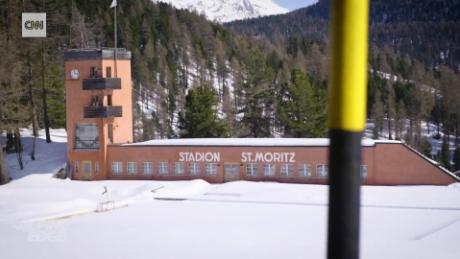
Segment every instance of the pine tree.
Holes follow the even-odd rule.
[[[33,93],[33,89],[32,80],[33,80],[32,67],[31,55],[30,51],[27,51],[26,57],[27,61],[27,68],[28,94],[30,110],[30,119],[32,122],[32,131],[33,137],[32,148],[30,156],[31,156],[31,160],[35,160],[35,155],[36,143],[38,135],[38,120],[35,102]]]
[[[432,148],[431,144],[428,139],[427,137],[423,137],[420,144],[418,148],[419,149],[421,153],[430,158],[432,158]]]
[[[457,146],[457,147],[454,153],[454,159],[453,157],[454,163],[454,171],[459,171],[460,169],[460,146]]]
[[[372,109],[371,115],[374,120],[373,138],[375,139],[379,139],[379,134],[381,131],[383,127],[384,119],[384,110],[383,103],[381,98],[381,94],[379,90],[377,90],[375,96],[375,101],[373,106]]]
[[[62,128],[66,126],[65,109],[65,102],[60,98],[65,95],[65,89],[64,82],[62,79],[62,73],[63,75],[62,66],[57,65],[59,62],[50,57],[47,64],[46,69],[46,80],[47,102],[50,127],[53,128]]]
[[[241,111],[244,115],[242,119],[242,126],[247,129],[248,133],[242,136],[263,137],[267,137],[271,136],[271,128],[274,121],[272,117],[274,106],[274,88],[272,84],[273,82],[274,73],[271,67],[267,63],[266,57],[260,49],[255,48],[250,51],[246,61],[246,77],[242,83],[243,101],[243,107]]]
[[[0,20],[0,57],[1,55],[0,64],[0,133],[6,131],[11,133],[20,127],[24,127],[30,118],[30,113],[26,96],[28,88],[23,76],[25,70],[24,59],[18,58],[19,54],[22,49],[18,46],[20,31],[20,27],[10,25],[20,23],[20,15],[18,15],[21,6],[17,3],[13,2],[8,2],[6,6],[1,7],[5,9]],[[9,179],[5,164],[3,160],[3,150],[1,150],[2,154],[0,157],[0,184],[6,183]],[[19,161],[22,169],[21,160]],[[19,135],[17,139],[19,142]]]
[[[448,137],[444,137],[443,140],[441,149],[440,153],[439,158],[441,164],[448,169],[450,169],[450,157],[449,146],[449,142]]]
[[[1,146],[2,150],[0,150],[0,185],[3,184],[7,183],[9,180],[9,176],[8,172],[6,168],[6,166],[3,159],[3,149]]]
[[[386,112],[387,116],[388,134],[388,139],[392,139],[393,138],[392,133],[394,125],[392,125],[392,120],[396,119],[395,118],[396,109],[395,98],[396,98],[394,88],[392,84],[388,83],[388,81],[386,81],[387,94],[386,99]]]
[[[14,148],[16,155],[20,168],[20,170],[23,170],[24,168],[23,160],[22,155],[23,151],[23,147],[20,134],[19,128],[15,128],[13,136],[14,136]]]
[[[442,103],[445,107],[445,120],[443,124],[444,131],[454,131],[457,142],[459,132],[458,131],[458,124],[460,124],[460,91],[458,87],[458,83],[460,80],[460,76],[451,69],[442,65],[440,68],[440,83],[441,87]]]
[[[282,94],[280,103],[278,106],[278,115],[280,122],[285,128],[285,135],[295,137],[315,137],[321,135],[321,129],[318,129],[318,122],[320,114],[317,113],[317,107],[318,105],[315,101],[314,91],[309,80],[305,74],[297,69],[293,69],[291,76],[291,82],[287,87],[287,91]]]
[[[143,111],[141,116],[142,118],[142,140],[145,141],[150,140],[154,138],[154,128],[152,124],[152,119],[147,118],[147,117]]]
[[[216,109],[215,108],[218,102],[217,98],[214,92],[207,87],[198,87],[198,88],[190,90],[186,97],[185,109],[184,113],[180,113],[180,123],[179,127],[181,130],[181,137],[188,138],[200,138],[223,137],[227,137],[227,129],[225,124],[222,120],[218,118]]]
[[[432,110],[430,115],[431,119],[436,125],[436,135],[434,136],[436,139],[440,139],[441,137],[440,133],[441,129],[441,124],[443,123],[445,115],[445,106],[442,101],[441,98],[436,98],[435,101],[434,106]]]

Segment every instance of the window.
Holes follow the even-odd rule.
[[[91,175],[91,162],[89,161],[83,161],[83,169],[84,174],[88,176]]]
[[[90,70],[90,78],[101,78],[101,69],[98,67],[91,67]]]
[[[327,178],[328,176],[328,165],[317,165],[317,176],[320,178]]]
[[[121,175],[122,171],[122,162],[113,162],[112,165],[112,173],[115,175]]]
[[[127,170],[128,174],[136,174],[137,172],[137,166],[136,162],[128,162],[127,165]]]
[[[73,172],[73,168],[71,164],[72,163],[67,162],[69,163],[66,163],[66,168],[65,166],[66,174],[69,175],[69,172],[71,176]]]
[[[112,70],[110,66],[107,66],[106,69],[106,78],[111,78],[112,76]]]
[[[79,172],[79,162],[78,161],[74,161],[73,166],[74,173],[78,174]]]
[[[195,176],[200,174],[200,165],[201,164],[197,163],[194,162],[189,164],[189,171],[190,175],[194,175]]]
[[[94,107],[102,107],[103,105],[103,97],[96,95],[91,97],[91,106]]]
[[[361,179],[364,180],[368,177],[368,166],[366,165],[361,165],[360,167],[360,171]]]
[[[174,174],[177,175],[184,175],[184,163],[182,162],[176,162],[174,166]]]
[[[75,132],[75,141],[74,145],[75,149],[99,149],[99,130],[96,124],[94,123],[80,123],[76,125]]]
[[[257,176],[257,164],[255,163],[249,163],[247,164],[246,165],[246,175],[249,176]]]
[[[112,124],[108,124],[108,139],[110,144],[114,143],[113,142],[113,126]]]
[[[112,95],[110,94],[108,95],[107,96],[107,106],[112,106]]]
[[[236,162],[235,164],[230,163],[226,163],[225,166],[225,175],[228,177],[238,177],[239,173],[239,166]]]
[[[299,176],[302,177],[311,177],[312,173],[311,170],[311,166],[308,164],[300,164],[299,167]]]
[[[264,175],[267,176],[275,176],[275,165],[273,164],[264,164]]]
[[[281,175],[284,176],[292,176],[293,172],[293,166],[294,168],[293,164],[281,164]]]
[[[96,176],[99,175],[100,168],[99,165],[99,161],[95,161],[94,164],[94,172]]]
[[[144,162],[143,165],[143,174],[146,175],[152,175],[153,173],[153,163],[151,162]]]
[[[212,176],[217,175],[217,164],[215,163],[207,163],[206,166],[205,171],[206,175]]]
[[[158,174],[161,175],[168,175],[168,163],[166,162],[159,162],[158,167]]]

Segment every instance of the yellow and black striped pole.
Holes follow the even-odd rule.
[[[354,259],[359,257],[360,188],[361,140],[365,126],[366,113],[367,79],[368,25],[369,0],[331,0],[331,15],[330,32],[332,60],[330,65],[328,121],[330,142],[329,158],[330,172],[328,234],[328,259],[334,259],[341,258]]]

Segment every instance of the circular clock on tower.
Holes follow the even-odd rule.
[[[75,80],[79,78],[79,73],[78,69],[75,68],[71,70],[70,74],[71,78]]]

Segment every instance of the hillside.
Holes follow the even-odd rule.
[[[455,0],[424,0],[420,1],[410,0],[372,0],[370,10],[370,41],[380,47],[387,45],[393,48],[395,52],[403,56],[407,55],[424,62],[427,66],[447,65],[460,72],[460,2]],[[327,29],[329,14],[329,0],[322,0],[309,7],[303,8],[284,15],[265,17],[228,23],[227,27],[246,35],[265,35],[270,37],[279,33],[287,37],[301,35],[310,38],[323,39],[327,38]]]
[[[132,51],[134,122],[137,141],[159,138],[173,138],[191,136],[206,137],[206,132],[198,132],[202,135],[188,134],[186,126],[200,123],[186,112],[197,109],[205,113],[212,113],[210,128],[220,128],[214,137],[326,137],[327,47],[326,2],[322,1],[311,7],[288,14],[257,19],[235,24],[266,23],[266,28],[280,28],[280,32],[272,31],[266,36],[260,33],[258,37],[237,33],[194,12],[176,9],[166,3],[154,3],[149,0],[121,1],[118,8],[118,24],[119,46]],[[42,46],[45,49],[45,87],[52,127],[63,127],[65,123],[63,68],[63,52],[69,48],[113,47],[113,9],[109,9],[111,1],[48,1],[43,10],[48,13],[48,36],[43,46],[41,40],[21,38],[20,28],[10,25],[20,23],[21,11],[42,10],[42,5],[34,1],[3,1],[0,10],[0,42],[4,47],[0,51],[4,58],[0,62],[0,85],[6,94],[0,97],[2,129],[12,133],[15,129],[32,125],[35,117],[39,128],[43,128],[42,75]],[[428,130],[429,135],[439,139],[450,135],[459,143],[460,110],[458,104],[460,92],[456,86],[460,76],[447,66],[425,67],[421,60],[405,54],[387,44],[372,44],[370,55],[371,70],[369,76],[368,117],[376,124],[374,137],[382,136],[383,128],[389,129],[388,138],[404,139],[419,150],[429,150],[425,136],[421,134],[423,123],[428,121],[437,126]],[[315,13],[304,20],[302,15],[305,11]],[[188,98],[198,89],[202,89],[196,98]],[[303,23],[306,32],[297,31]],[[449,10],[445,17],[455,17]],[[424,56],[426,52],[418,51],[418,55]],[[284,29],[282,24],[293,24]],[[290,16],[298,17],[291,22]],[[249,24],[246,31],[251,31]]]
[[[386,138],[402,138],[420,150],[429,150],[429,145],[421,134],[423,121],[435,123],[436,130],[428,128],[428,135],[449,143],[449,134],[455,135],[455,145],[460,144],[458,136],[460,121],[460,108],[457,101],[460,96],[458,85],[460,66],[460,2],[447,0],[435,1],[431,0],[417,1],[408,0],[402,1],[393,1],[375,0],[370,3],[370,42],[369,61],[370,67],[368,87],[368,118],[376,125],[373,136],[376,138],[382,135],[383,127],[390,128]],[[287,52],[292,55],[307,55],[313,52],[307,44],[313,42],[319,46],[326,46],[328,38],[329,0],[322,0],[313,5],[287,14],[233,22],[225,24],[226,27],[242,35],[257,38],[266,37],[276,45],[285,44]],[[310,74],[319,75],[310,65],[307,69]],[[320,53],[326,55],[327,47]]]
[[[237,35],[218,24],[210,22],[203,17],[189,11],[175,9],[171,6],[163,3],[155,4],[147,0],[140,1],[121,1],[118,8],[119,32],[119,46],[130,50],[133,54],[132,64],[134,91],[136,138],[140,140],[180,136],[180,112],[184,110],[186,95],[190,89],[202,86],[212,89],[218,101],[216,108],[220,118],[225,122],[228,136],[247,136],[262,137],[301,134],[313,136],[324,136],[324,101],[325,93],[324,76],[307,75],[305,59],[295,59],[264,39],[253,39]],[[90,1],[88,2],[76,2],[72,5],[53,3],[47,9],[60,10],[59,14],[68,14],[68,18],[62,17],[52,25],[63,29],[50,32],[50,37],[47,41],[49,56],[54,58],[46,61],[62,68],[62,55],[65,48],[113,47],[113,9],[107,9],[111,1]],[[288,94],[294,71],[301,84],[308,84],[310,96],[322,101],[314,108],[321,112],[311,120],[316,126],[299,133],[289,133],[296,130],[283,126],[282,121],[290,119],[277,116],[281,104],[279,96]],[[4,9],[9,13],[19,13],[20,5],[10,2]],[[5,17],[4,25],[12,23],[12,17]],[[57,20],[57,14],[51,11],[49,19]],[[30,9],[39,8],[34,2],[29,2]],[[317,60],[318,66],[325,66],[324,61]],[[24,55],[28,49],[24,49],[16,55]],[[11,35],[19,39],[19,31]],[[33,59],[39,64],[39,56]],[[15,46],[11,40],[11,49]]]

